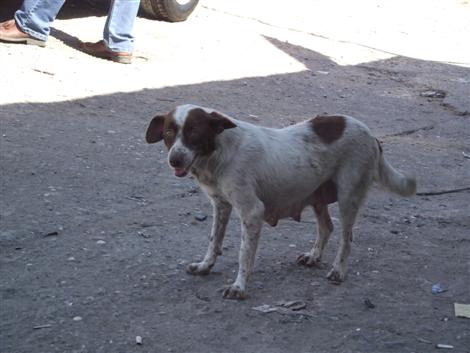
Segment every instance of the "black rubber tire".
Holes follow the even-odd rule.
[[[190,0],[184,4],[180,4],[175,0],[141,0],[141,7],[145,13],[155,19],[170,22],[180,22],[186,20],[193,11],[198,4],[199,0]]]

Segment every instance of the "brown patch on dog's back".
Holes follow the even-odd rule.
[[[310,120],[313,130],[320,139],[325,143],[329,144],[339,139],[342,135],[344,131],[345,127],[345,117],[338,115],[327,116],[329,115],[320,115]]]

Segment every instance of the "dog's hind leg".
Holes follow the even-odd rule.
[[[221,255],[222,251],[221,250],[227,224],[231,213],[232,207],[228,202],[220,199],[211,199],[213,207],[213,222],[207,251],[203,261],[189,264],[186,269],[188,273],[195,275],[207,275],[210,271],[215,263],[218,255]]]
[[[338,194],[338,202],[342,228],[342,236],[340,239],[340,246],[337,253],[331,270],[327,275],[328,279],[335,283],[339,283],[344,280],[346,272],[346,262],[351,250],[351,245],[353,238],[352,230],[360,208],[366,197],[367,191],[372,181],[372,177],[371,173],[365,173],[356,179],[350,174],[346,175],[347,179],[343,179],[343,182],[339,181]]]
[[[321,259],[323,251],[333,230],[333,225],[330,216],[328,212],[328,206],[325,204],[317,204],[313,206],[317,221],[317,234],[314,246],[313,247],[310,252],[302,254],[297,258],[297,263],[310,267],[315,266],[321,266]]]
[[[264,210],[264,206],[260,200],[255,200],[248,208],[246,203],[242,209],[237,207],[239,210],[241,222],[241,240],[239,256],[239,268],[237,277],[234,283],[224,290],[223,297],[229,299],[244,299],[246,296],[246,283],[251,273],[253,268],[261,230],[263,222]]]

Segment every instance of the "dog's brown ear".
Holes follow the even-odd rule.
[[[150,144],[158,142],[163,139],[163,128],[165,117],[165,116],[156,115],[151,121],[147,129],[146,134],[146,142]]]
[[[224,130],[233,128],[237,127],[237,125],[231,121],[231,120],[224,116],[216,112],[212,112],[209,116],[210,116],[210,124],[217,134],[222,133]]]

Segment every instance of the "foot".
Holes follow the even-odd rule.
[[[223,293],[223,297],[226,299],[230,299],[241,300],[245,299],[246,297],[245,291],[240,288],[239,286],[235,285],[231,285],[225,289]]]
[[[344,271],[337,268],[333,267],[327,275],[327,279],[331,281],[334,284],[339,284],[344,281],[345,275]]]
[[[316,267],[321,268],[321,263],[320,258],[311,256],[310,253],[305,253],[300,255],[299,255],[296,260],[297,263],[308,267]]]
[[[213,265],[209,265],[204,263],[205,262],[201,262],[197,263],[193,263],[189,264],[186,268],[186,272],[193,275],[208,275],[212,269]]]
[[[10,19],[12,20],[8,20],[0,23],[0,28],[6,28],[4,29],[11,28],[13,26],[17,25],[16,24],[14,19]]]
[[[0,41],[11,43],[19,43],[31,45],[36,45],[42,47],[46,46],[46,42],[34,38],[20,30],[16,23],[14,19],[0,23]]]
[[[132,61],[132,53],[124,52],[113,52],[108,48],[103,40],[94,43],[86,42],[82,44],[81,49],[86,53],[93,56],[113,61],[119,63],[126,64],[130,64]]]

